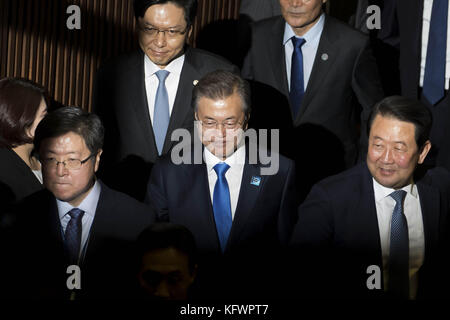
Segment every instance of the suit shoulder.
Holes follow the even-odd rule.
[[[340,173],[326,178],[317,183],[316,186],[326,190],[330,192],[336,193],[341,193],[343,189],[358,185],[363,178],[365,169],[366,171],[365,164],[359,164],[354,167]]]
[[[331,30],[335,32],[340,34],[345,41],[351,41],[349,40],[365,43],[369,41],[369,36],[365,34],[359,30],[353,28],[347,24],[333,17],[326,15],[326,20],[325,25]]]
[[[126,210],[126,212],[141,213],[148,213],[151,208],[147,205],[138,201],[130,196],[126,194],[112,189],[107,186],[103,183],[101,184],[103,196],[101,199],[115,205],[113,207],[121,211]]]
[[[98,70],[98,73],[108,73],[116,71],[121,72],[122,70],[126,70],[132,66],[138,64],[142,60],[142,64],[144,56],[142,51],[137,50],[130,53],[125,53],[118,56],[113,57],[109,58],[102,64]]]
[[[211,71],[222,69],[230,71],[234,71],[236,67],[230,62],[223,57],[207,51],[201,49],[195,48],[189,48],[186,52],[186,59],[195,66],[199,68],[207,68]]]
[[[450,191],[450,173],[446,168],[440,167],[436,167],[426,171],[422,178],[419,179],[419,181],[429,185],[434,186],[442,190]]]

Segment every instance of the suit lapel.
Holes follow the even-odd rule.
[[[284,28],[285,24],[284,19],[280,17],[273,26],[271,35],[268,39],[268,47],[270,51],[271,62],[272,68],[271,66],[272,73],[275,79],[275,83],[279,83],[283,94],[285,94],[289,99],[289,89],[288,85],[286,68],[285,57],[285,52],[283,44]]]
[[[152,154],[158,154],[149,112],[148,100],[146,95],[145,84],[144,59],[144,54],[140,49],[139,52],[133,57],[130,68],[126,77],[125,78],[128,83],[127,86],[129,87],[127,100],[130,101],[136,118],[136,120],[140,127],[137,131],[141,132],[145,137]]]
[[[363,262],[368,265],[362,266],[366,268],[370,265],[378,265],[382,270],[382,256],[380,235],[375,200],[372,177],[365,163],[361,164],[363,172],[361,185],[354,192],[360,192],[353,212],[358,214],[353,215],[354,219],[351,224],[353,226],[351,232],[355,238],[351,241],[359,248],[358,252],[364,252],[366,259],[368,259]],[[365,272],[365,269],[360,271]]]
[[[324,77],[327,75],[333,64],[340,50],[333,43],[339,38],[339,34],[334,32],[332,26],[332,21],[325,15],[325,20],[324,27],[319,44],[313,66],[309,81],[302,101],[301,106],[294,123],[298,125],[301,118],[311,104],[313,97],[319,92],[323,82]]]
[[[267,177],[260,174],[260,165],[249,164],[248,153],[248,147],[246,147],[246,164],[245,162],[241,183],[238,201],[236,208],[235,214],[227,245],[227,250],[234,245],[232,244],[238,243],[240,235],[245,228],[246,223],[250,216],[256,203],[261,190],[264,186],[265,181]],[[252,177],[260,177],[261,180],[258,186],[251,184]]]
[[[211,244],[215,251],[220,252],[220,247],[214,215],[212,201],[210,195],[209,182],[208,178],[207,167],[205,163],[201,164],[187,165],[187,170],[184,171],[186,181],[191,181],[191,194],[200,195],[205,195],[197,197],[193,200],[195,204],[190,211],[194,214],[200,215],[201,219],[201,223],[198,224],[202,226],[202,235],[204,239],[214,239],[214,244]],[[192,171],[188,169],[192,167]]]
[[[425,258],[427,258],[427,252],[429,253],[437,246],[439,233],[439,214],[440,210],[439,205],[440,201],[439,197],[439,192],[432,187],[423,183],[418,182],[417,185],[422,213],[423,224],[424,228],[425,246]]]
[[[171,134],[175,129],[183,127],[183,124],[188,114],[191,110],[191,101],[186,97],[191,97],[193,88],[193,81],[201,78],[200,74],[192,64],[191,60],[192,60],[190,51],[188,47],[185,54],[185,60],[182,69],[177,91],[171,115],[169,125],[164,144],[163,153],[167,153],[170,149],[173,143],[171,140]]]

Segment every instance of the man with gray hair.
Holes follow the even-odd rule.
[[[157,219],[168,221],[186,226],[194,235],[201,256],[210,266],[215,275],[204,276],[205,282],[214,286],[220,296],[229,297],[228,293],[245,295],[251,289],[253,294],[262,294],[270,281],[261,282],[257,270],[266,270],[262,265],[269,267],[267,261],[286,242],[289,237],[296,209],[294,178],[294,165],[292,161],[280,155],[278,171],[271,175],[261,175],[261,170],[265,165],[258,159],[253,163],[251,159],[255,150],[245,142],[244,135],[249,118],[250,106],[249,98],[250,94],[247,82],[231,72],[219,70],[208,74],[201,79],[195,87],[193,93],[193,105],[197,128],[203,147],[203,159],[198,163],[184,163],[176,165],[170,157],[163,158],[155,164],[148,186],[146,201],[152,204],[157,210]],[[216,285],[219,279],[223,281],[224,286]],[[221,273],[222,266],[226,272]]]

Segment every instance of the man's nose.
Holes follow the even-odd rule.
[[[384,163],[392,163],[393,161],[393,157],[392,150],[390,148],[386,148],[383,153],[382,155],[382,159]]]
[[[157,287],[155,292],[155,296],[162,298],[168,299],[170,297],[170,293],[169,286],[167,282],[168,281],[161,281]]]
[[[156,37],[155,38],[155,42],[158,47],[164,47],[166,44],[166,35],[165,31],[157,31]]]
[[[58,162],[60,163],[57,163],[56,167],[56,171],[58,176],[64,176],[67,172],[67,170],[64,163],[62,162]]]

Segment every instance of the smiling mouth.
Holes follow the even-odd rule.
[[[384,175],[393,175],[391,174],[395,173],[396,170],[392,169],[379,168],[380,172]]]

